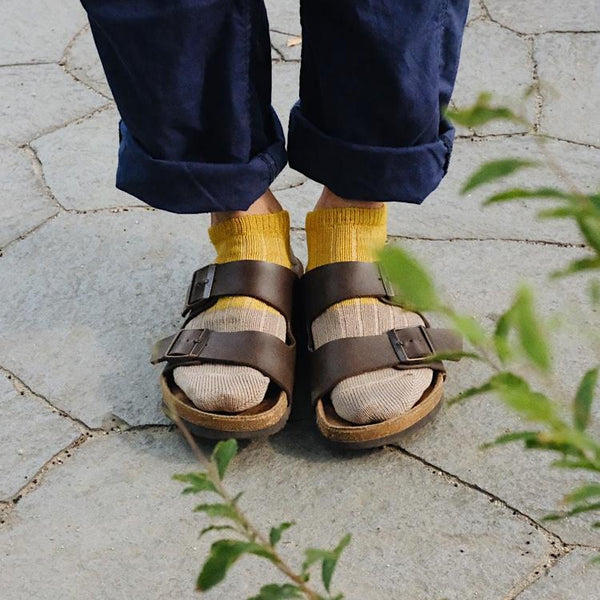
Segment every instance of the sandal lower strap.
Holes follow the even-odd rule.
[[[391,330],[384,334],[373,336],[342,338],[329,342],[309,353],[311,380],[311,399],[313,403],[327,394],[339,383],[347,378],[369,372],[392,367],[399,369],[427,368],[440,372],[446,372],[442,360],[435,360],[435,355],[440,354],[460,353],[462,349],[462,339],[454,330],[432,328],[420,326]]]
[[[161,340],[154,345],[151,360],[152,364],[167,362],[165,371],[169,371],[179,366],[216,363],[248,366],[261,371],[287,393],[289,399],[292,395],[294,378],[294,369],[296,348],[295,343],[287,344],[277,337],[267,333],[256,331],[219,332],[208,329],[183,329],[178,332]]]

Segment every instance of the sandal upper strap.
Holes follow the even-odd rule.
[[[302,282],[306,320],[309,327],[316,317],[332,305],[344,300],[362,297],[377,297],[391,300],[395,294],[391,283],[378,263],[350,261],[332,263],[313,269],[304,274]]]
[[[167,371],[180,366],[201,364],[209,362],[248,366],[261,371],[287,393],[289,399],[292,395],[294,378],[294,369],[296,348],[295,343],[287,344],[277,337],[267,333],[256,331],[219,332],[208,329],[183,329],[178,332],[157,342],[153,348],[151,362],[154,364],[167,361]]]
[[[297,279],[296,273],[290,269],[277,264],[265,261],[243,260],[225,263],[208,265],[194,272],[188,291],[183,316],[189,319],[204,311],[220,297],[225,296],[248,296],[256,298],[274,307],[286,318],[287,322],[291,323],[293,293],[294,283]]]
[[[311,378],[311,399],[313,403],[327,394],[340,382],[350,377],[369,372],[392,367],[399,369],[427,368],[444,373],[445,369],[441,360],[431,360],[437,354],[462,352],[462,338],[453,330],[420,326],[392,330],[380,335],[337,339],[323,345],[309,354]],[[458,358],[447,357],[451,360],[458,360]]]

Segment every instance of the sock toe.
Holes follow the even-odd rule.
[[[232,413],[238,413],[256,406],[262,402],[269,384],[269,378],[258,371],[249,367],[214,364],[177,367],[172,374],[177,385],[197,408],[206,411]]]
[[[418,401],[424,392],[430,385],[433,378],[433,371],[428,369],[400,370],[389,368],[348,378],[337,385],[331,392],[331,398],[334,409],[339,416],[352,423],[359,424],[366,424],[380,422],[399,416],[409,411]]]

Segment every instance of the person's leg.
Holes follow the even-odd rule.
[[[420,203],[437,186],[447,170],[454,132],[440,112],[449,101],[453,87],[469,0],[302,0],[303,48],[300,99],[291,113],[288,151],[291,166],[326,186],[312,213],[307,214],[308,270],[336,261],[374,261],[374,249],[383,245],[386,237],[385,201]],[[330,394],[337,413],[353,423],[380,422],[410,410],[431,383],[433,371],[385,369],[344,380]],[[418,315],[370,298],[343,301],[327,310],[311,324],[316,348],[336,338],[379,334],[394,328],[410,327],[424,323]]]
[[[263,0],[135,0],[81,0],[88,14],[97,47],[122,119],[117,186],[157,208],[180,213],[213,212],[209,234],[217,252],[216,263],[240,260],[265,260],[292,267],[289,240],[289,218],[267,187],[286,163],[283,132],[271,105],[271,64],[268,25]],[[238,412],[261,402],[269,380],[258,370],[240,366],[208,364],[175,368],[174,381],[201,410]],[[278,311],[254,298],[241,296],[220,298],[216,304],[190,321],[185,327],[223,331],[258,330],[285,339],[285,319]]]
[[[131,3],[120,0],[82,0],[107,77],[122,119],[117,186],[154,207],[178,213],[191,213],[245,210],[262,195],[285,164],[284,138],[279,121],[271,107],[271,68],[268,26],[262,0],[137,0]]]

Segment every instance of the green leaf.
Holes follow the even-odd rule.
[[[564,426],[557,414],[555,407],[547,397],[540,393],[532,391],[526,381],[512,373],[501,373],[494,376],[490,381],[493,389],[496,390],[502,400],[510,407],[517,411],[525,418],[531,421],[549,424],[552,426]]]
[[[515,158],[508,158],[488,162],[483,164],[478,170],[474,172],[461,189],[461,194],[464,194],[482,185],[503,177],[507,176],[521,169],[537,166],[539,163],[530,160]]]
[[[572,195],[566,193],[560,190],[553,188],[543,188],[534,189],[514,188],[503,191],[492,195],[484,202],[484,206],[490,205],[496,203],[504,202],[519,199],[533,199],[537,198],[542,199],[573,199]]]
[[[319,549],[307,549],[305,552],[305,560],[302,569],[304,574],[315,562],[322,562],[322,578],[325,589],[329,592],[332,577],[340,555],[350,542],[351,538],[350,534],[346,534],[335,549],[331,551]]]
[[[271,528],[269,536],[270,543],[273,547],[277,545],[281,538],[283,531],[288,529],[296,523],[292,522],[282,522],[279,526]]]
[[[584,431],[589,424],[594,392],[598,379],[599,370],[597,368],[588,371],[583,377],[580,383],[574,400],[573,415],[575,427],[580,431]]]
[[[535,365],[544,371],[550,370],[550,357],[549,350],[544,337],[542,333],[542,329],[535,314],[533,303],[533,296],[531,292],[528,288],[523,287],[518,291],[516,300],[513,306],[514,318],[515,326],[518,332],[522,348],[526,354]]]
[[[600,254],[600,216],[588,216],[580,215],[577,220],[578,226],[586,241],[596,252]]]
[[[385,248],[378,253],[384,271],[391,281],[401,303],[417,310],[432,310],[438,308],[440,304],[436,294],[433,282],[429,275],[416,259],[398,246]]]
[[[547,521],[553,521],[562,519],[582,513],[596,511],[600,510],[600,502],[595,503],[579,505],[570,510],[563,513],[554,513],[543,517],[542,520]]]
[[[203,512],[212,518],[224,518],[239,522],[240,522],[240,518],[234,507],[228,504],[220,503],[213,503],[211,504],[205,503],[196,506],[193,512]]]
[[[248,599],[249,600],[291,600],[303,597],[298,587],[291,584],[285,584],[281,585],[277,584],[269,584],[262,587],[258,595]]]
[[[185,488],[182,492],[184,494],[198,493],[204,491],[209,491],[219,493],[215,486],[206,473],[189,473],[187,474],[176,474],[172,476],[174,480],[190,484],[189,486]]]
[[[447,401],[447,405],[450,406],[457,403],[469,398],[491,391],[493,388],[491,381],[488,381],[483,384],[469,388],[465,390],[455,397]]]
[[[199,538],[203,537],[206,534],[212,531],[223,531],[225,530],[236,531],[236,529],[230,525],[211,525],[202,529],[199,534]]]
[[[513,353],[509,343],[508,338],[514,318],[514,312],[512,308],[510,308],[498,318],[494,334],[494,344],[497,356],[504,365],[511,359]]]
[[[588,562],[591,564],[600,564],[600,555],[597,555]]]
[[[220,479],[223,479],[228,466],[230,462],[237,453],[238,445],[236,439],[229,439],[229,440],[217,442],[210,459],[216,464]]]
[[[322,564],[322,579],[326,590],[329,592],[334,571],[338,561],[344,549],[347,547],[351,540],[351,534],[346,534],[340,542],[333,552],[333,556],[324,560]]]
[[[246,542],[228,539],[223,539],[212,544],[209,555],[202,568],[197,580],[197,589],[200,591],[205,591],[210,589],[222,581],[233,564],[244,554],[253,554],[267,559],[273,562],[275,561],[274,555],[258,544],[251,542]]]
[[[600,497],[600,483],[593,483],[591,484],[583,485],[572,492],[565,496],[564,501],[568,503],[576,503],[580,502],[596,497]]]
[[[566,269],[553,272],[551,277],[558,278],[583,271],[600,269],[600,257],[588,257],[582,259],[576,260],[570,263]]]
[[[481,446],[482,449],[486,449],[496,445],[500,445],[510,443],[516,441],[520,441],[535,440],[538,438],[539,432],[531,431],[523,431],[521,432],[512,432],[508,434],[502,435],[498,437],[491,442],[487,442]]]
[[[484,92],[479,95],[476,101],[472,106],[458,110],[446,109],[444,115],[455,123],[472,129],[492,121],[499,120],[506,120],[516,122],[522,122],[522,120],[507,107],[494,107],[490,106],[491,94]]]
[[[449,316],[454,326],[472,345],[477,346],[483,344],[487,337],[484,329],[476,320],[469,316],[450,313]]]

